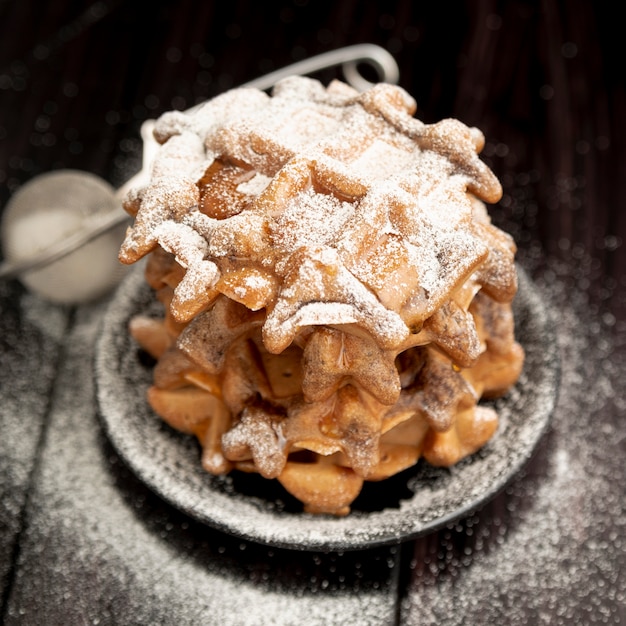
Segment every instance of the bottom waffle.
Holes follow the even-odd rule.
[[[433,344],[415,346],[396,354],[382,354],[389,368],[372,361],[372,347],[366,339],[333,328],[309,329],[281,354],[269,354],[262,341],[260,314],[220,296],[208,315],[210,323],[201,332],[212,339],[211,345],[190,340],[200,331],[172,320],[135,317],[130,324],[131,336],[157,360],[148,398],[151,407],[174,429],[196,436],[202,447],[202,467],[212,474],[223,474],[235,470],[258,473],[266,478],[278,480],[286,490],[303,503],[305,512],[345,515],[366,481],[381,481],[414,465],[421,458],[436,466],[450,466],[479,449],[495,434],[499,418],[493,409],[477,404],[481,397],[499,396],[517,380],[523,363],[523,350],[513,339],[510,305],[497,303],[479,292],[466,307],[475,322],[482,351],[471,367],[461,368]],[[172,287],[162,284],[157,294],[166,307],[172,295]],[[388,391],[396,380],[396,393]]]

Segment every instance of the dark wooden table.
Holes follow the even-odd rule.
[[[149,14],[128,0],[38,2],[0,2],[0,205],[36,174],[60,168],[88,170],[119,186],[140,167],[140,123],[170,109],[183,109],[266,72],[315,53],[355,43],[370,42],[385,46],[399,62],[402,85],[417,99],[419,118],[429,123],[450,115],[484,130],[487,140],[483,156],[503,182],[504,198],[492,211],[494,221],[517,239],[520,263],[534,279],[555,315],[562,370],[560,393],[552,423],[529,464],[502,493],[472,515],[414,541],[365,551],[323,554],[268,548],[209,529],[163,503],[125,468],[99,427],[93,392],[92,360],[94,340],[107,299],[74,309],[47,303],[30,294],[16,281],[0,283],[0,621],[10,624],[616,624],[626,620],[624,581],[624,380],[626,353],[626,95],[620,22],[612,11],[584,1],[419,3],[403,2],[283,2],[270,9],[256,2],[151,2]],[[326,82],[339,74],[330,69],[317,76]]]

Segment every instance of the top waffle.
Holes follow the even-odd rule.
[[[219,293],[254,310],[266,309],[262,338],[269,352],[280,353],[308,326],[338,325],[356,334],[368,333],[381,349],[396,351],[434,341],[457,360],[470,360],[477,355],[470,344],[476,332],[455,332],[455,338],[423,325],[474,274],[473,289],[482,288],[498,301],[509,301],[517,290],[512,239],[492,226],[476,205],[476,197],[491,203],[501,198],[501,185],[477,155],[483,145],[483,134],[453,119],[427,125],[412,117],[416,103],[399,87],[381,84],[362,95],[338,81],[326,88],[311,79],[293,77],[276,85],[272,97],[253,89],[236,89],[212,100],[194,114],[168,113],[158,121],[154,134],[164,145],[154,163],[150,186],[130,196],[124,207],[137,217],[120,250],[120,261],[130,264],[160,245],[186,270],[170,305],[175,318],[184,323],[211,305]],[[458,315],[459,324],[473,324],[467,315]]]

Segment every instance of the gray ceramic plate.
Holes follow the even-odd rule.
[[[151,370],[127,332],[127,322],[136,313],[159,314],[160,310],[143,278],[143,273],[138,267],[124,281],[113,298],[104,317],[96,348],[96,382],[100,416],[108,437],[119,454],[142,481],[170,504],[196,519],[232,535],[273,546],[304,550],[351,550],[398,542],[432,531],[472,512],[500,491],[528,460],[549,423],[557,396],[559,365],[555,335],[549,313],[540,294],[524,272],[520,270],[519,291],[514,303],[517,337],[526,351],[524,371],[518,383],[506,397],[496,401],[501,423],[495,437],[478,453],[449,469],[436,469],[422,463],[386,481],[366,485],[349,516],[341,518],[303,514],[277,482],[235,472],[227,477],[213,477],[201,469],[200,450],[195,438],[178,433],[163,423],[147,405],[144,394],[151,380]]]

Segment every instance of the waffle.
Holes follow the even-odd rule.
[[[484,142],[481,132],[450,119],[429,126],[414,118],[415,102],[402,88],[381,84],[362,94],[337,80],[325,88],[315,80],[293,77],[276,85],[271,96],[254,89],[235,89],[211,101],[192,114],[167,113],[157,122],[154,133],[161,145],[148,186],[130,193],[124,207],[135,219],[120,249],[121,262],[132,263],[147,255],[146,279],[164,308],[162,319],[136,317],[129,326],[134,339],[155,358],[154,383],[147,393],[151,407],[173,428],[197,437],[202,447],[202,466],[214,475],[239,470],[277,480],[312,513],[346,515],[365,482],[382,480],[412,466],[422,457],[432,464],[446,467],[475,452],[494,435],[499,420],[495,411],[477,402],[505,393],[518,380],[524,353],[514,337],[511,301],[517,290],[514,241],[492,224],[484,204],[501,198],[501,185],[478,156]]]

